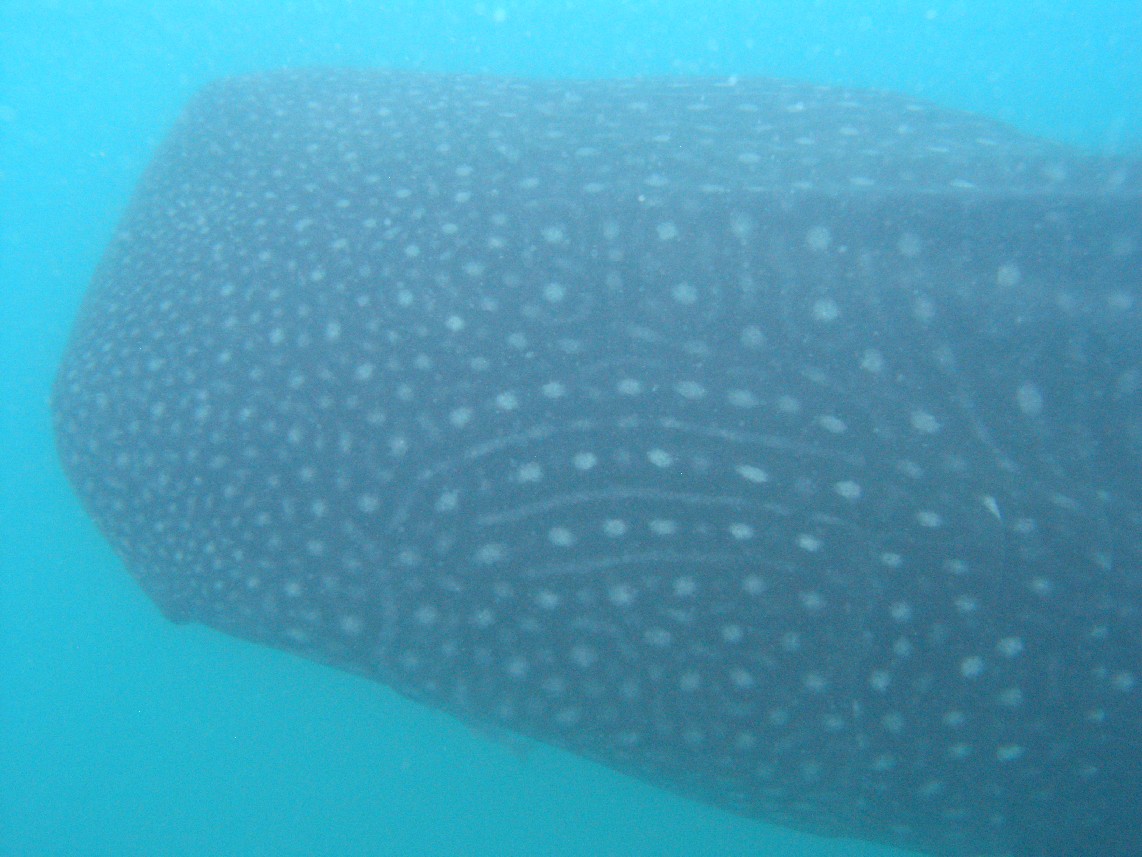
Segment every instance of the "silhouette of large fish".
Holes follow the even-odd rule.
[[[88,511],[164,613],[357,672],[471,722],[518,731],[699,799],[777,824],[951,855],[1142,855],[1142,172],[1137,162],[1092,158],[989,121],[892,95],[761,80],[536,81],[371,71],[298,71],[224,80],[199,94],[156,155],[98,271],[58,377],[53,407],[62,461]]]

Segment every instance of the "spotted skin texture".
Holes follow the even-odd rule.
[[[769,822],[948,855],[1139,855],[1142,795],[1142,174],[1137,163],[1092,159],[982,119],[892,95],[761,80],[531,81],[364,71],[301,71],[225,80],[198,94],[156,155],[97,273],[58,376],[53,407],[62,462],[87,510],[163,612],[368,676],[468,721],[516,730],[676,791]]]

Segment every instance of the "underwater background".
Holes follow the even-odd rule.
[[[0,855],[727,855],[883,857],[900,851],[780,830],[685,801],[582,760],[508,736],[482,734],[367,681],[197,627],[168,624],[138,588],[84,515],[63,478],[54,451],[47,403],[52,377],[86,284],[150,154],[191,93],[211,79],[254,70],[317,65],[401,68],[536,76],[759,75],[889,89],[1003,119],[1023,130],[1102,152],[1142,154],[1142,4],[1139,0],[790,2],[673,0],[626,2],[404,0],[400,2],[135,2],[131,0],[0,0]]]

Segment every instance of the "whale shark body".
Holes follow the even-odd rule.
[[[694,798],[773,823],[948,855],[1142,855],[1142,194],[1140,164],[1086,156],[984,119],[889,94],[762,80],[536,81],[392,72],[312,70],[250,76],[211,84],[192,101],[149,167],[96,275],[57,378],[53,407],[61,460],[87,510],[163,613],[362,674],[464,720],[526,734]]]

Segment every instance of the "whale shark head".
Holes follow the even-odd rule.
[[[467,721],[515,730],[695,798],[774,823],[950,855],[1141,854],[1142,721],[1142,168],[1084,156],[985,119],[891,95],[764,80],[534,81],[370,71],[303,71],[223,80],[198,95],[157,153],[98,271],[58,376],[53,407],[62,461],[87,510],[164,613],[362,674]]]

